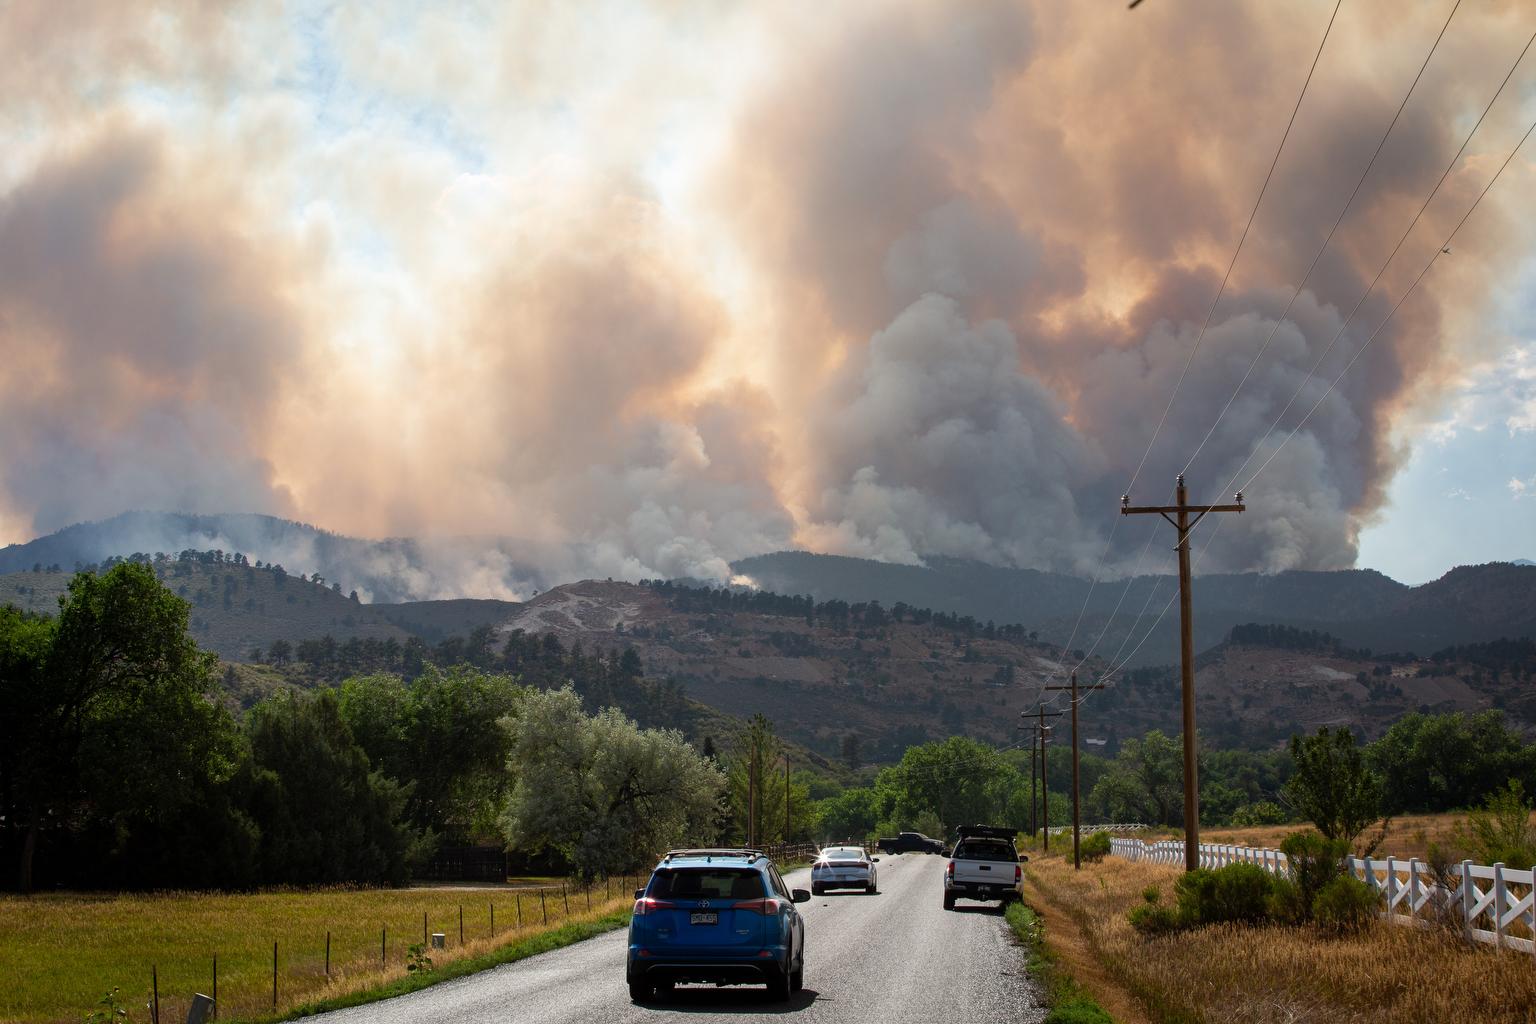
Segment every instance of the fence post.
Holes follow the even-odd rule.
[[[326,934],[325,959],[325,975],[328,980],[330,976],[330,960],[331,938],[331,932],[328,930]]]
[[[152,998],[151,1011],[153,1024],[159,1024],[158,982],[157,971],[157,967],[152,964]]]
[[[1390,855],[1387,859],[1386,892],[1386,915],[1389,919],[1394,912],[1395,901],[1398,891],[1398,887],[1396,875],[1396,859]]]
[[[1494,878],[1494,901],[1493,906],[1494,914],[1495,948],[1503,948],[1505,934],[1504,915],[1507,899],[1507,892],[1503,873],[1504,867],[1503,862],[1497,862],[1492,867]]]
[[[277,1007],[278,987],[278,943],[274,940],[273,947],[273,978],[272,1001],[272,1007],[275,1013]]]
[[[1410,920],[1416,917],[1420,903],[1421,884],[1419,878],[1419,860],[1415,857],[1410,859],[1409,868],[1408,893],[1407,898],[1409,904],[1408,913]]]
[[[547,909],[545,897],[545,891],[541,888],[539,891],[541,910],[544,925],[548,923]]]
[[[491,937],[494,938],[495,934],[494,903],[492,900],[489,904],[490,914],[490,927]]]
[[[459,916],[459,923],[460,945],[464,945],[464,932],[463,909],[462,903],[458,906]]]
[[[381,967],[387,966],[387,925],[381,928]]]
[[[1468,940],[1472,940],[1472,925],[1475,902],[1474,887],[1471,869],[1473,862],[1469,859],[1463,859],[1462,864],[1462,880],[1461,885],[1464,928]]]
[[[570,915],[568,893],[568,886],[562,883],[562,895],[565,915],[568,919]]]
[[[218,960],[216,952],[212,959],[213,972],[212,985],[212,996],[213,1001],[212,1016],[217,1018],[218,1010]]]

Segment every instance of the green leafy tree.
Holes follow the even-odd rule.
[[[1028,784],[1002,754],[990,746],[969,738],[952,736],[946,740],[909,747],[898,764],[881,772],[878,784],[894,793],[891,823],[914,829],[921,820],[925,826],[917,830],[937,829],[931,835],[946,837],[960,824],[1010,824],[1027,828]]]
[[[1369,768],[1352,732],[1346,728],[1323,727],[1313,736],[1294,735],[1288,745],[1295,769],[1284,790],[1287,801],[1299,815],[1313,822],[1325,838],[1351,843],[1373,822],[1381,817],[1382,782],[1379,776]]]
[[[1183,792],[1182,752],[1176,737],[1170,737],[1158,730],[1152,730],[1140,739],[1127,740],[1091,792],[1089,801],[1111,820],[1136,820],[1168,826],[1181,825]]]
[[[420,837],[404,820],[405,790],[372,767],[341,714],[337,694],[326,689],[309,694],[283,693],[251,709],[248,728],[252,753],[249,805],[262,833],[262,875],[266,881],[287,883],[346,882],[402,884],[408,877],[410,863],[421,855]]]
[[[1509,728],[1500,711],[1490,710],[1470,716],[1460,712],[1440,715],[1410,714],[1393,724],[1384,736],[1366,748],[1367,761],[1383,780],[1383,810],[1388,813],[1437,812],[1472,806],[1499,789],[1511,778],[1520,778],[1528,787],[1536,785],[1536,746],[1527,746],[1519,734]]]
[[[791,771],[788,792],[790,818],[786,830],[785,748],[768,719],[758,712],[738,731],[727,769],[729,823],[724,840],[734,842],[745,841],[748,834],[747,821],[750,793],[756,793],[757,842],[763,844],[807,838],[815,834],[817,822],[808,779]],[[751,766],[755,755],[757,768],[755,783]]]
[[[55,621],[47,628],[6,619],[6,657],[16,663],[0,677],[0,701],[5,707],[11,761],[1,788],[8,806],[7,828],[20,831],[17,883],[24,892],[32,888],[33,860],[43,829],[71,829],[81,822],[110,825],[116,856],[121,839],[162,826],[203,799],[209,786],[233,775],[239,751],[226,713],[206,698],[214,688],[216,657],[199,649],[187,633],[187,604],[160,584],[151,565],[123,561],[101,576],[81,572],[71,580]]]
[[[448,834],[460,842],[495,830],[495,820],[509,785],[505,767],[512,740],[500,721],[513,712],[521,689],[509,676],[487,674],[463,664],[445,671],[429,665],[412,683],[390,674],[353,677],[342,684],[340,700],[341,713],[375,768],[401,783],[410,783],[406,814],[419,829]]]
[[[643,730],[616,709],[608,708],[591,717],[583,712],[581,699],[570,687],[559,691],[529,692],[520,697],[516,714],[504,721],[513,741],[508,769],[514,780],[500,825],[510,847],[532,853],[551,848],[566,858],[581,877],[590,878],[646,867],[660,849],[710,839],[725,783],[722,773],[673,730]]]

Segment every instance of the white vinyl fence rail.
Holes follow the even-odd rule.
[[[1103,824],[1081,825],[1080,830],[1080,835],[1089,835],[1099,832],[1124,833],[1144,830],[1150,827],[1143,823],[1103,823]],[[1051,826],[1049,833],[1053,836],[1071,833],[1072,825]]]
[[[1501,864],[1486,866],[1464,860],[1453,870],[1450,887],[1437,883],[1428,864],[1417,859],[1349,857],[1347,862],[1353,875],[1381,893],[1383,900],[1381,915],[1395,924],[1420,925],[1447,918],[1460,926],[1469,939],[1536,954],[1536,871],[1507,868]],[[1213,868],[1235,863],[1254,863],[1273,873],[1289,876],[1290,870],[1286,856],[1280,850],[1223,844],[1200,844],[1199,866]],[[1111,838],[1111,854],[1131,860],[1180,865],[1184,862],[1184,842],[1175,840],[1147,844],[1138,839]]]

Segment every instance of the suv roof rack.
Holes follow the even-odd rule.
[[[956,828],[957,835],[960,839],[973,838],[986,838],[1003,839],[1011,841],[1015,839],[1018,833],[1018,829],[1012,827],[1002,826],[974,825],[961,825]]]
[[[675,857],[702,857],[708,859],[715,856],[728,857],[744,857],[749,863],[766,856],[761,850],[746,848],[683,848],[668,851],[662,858],[664,862],[669,861]]]

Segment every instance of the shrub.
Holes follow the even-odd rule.
[[[1170,933],[1179,929],[1182,925],[1178,914],[1171,908],[1151,904],[1134,907],[1129,914],[1129,924],[1141,935],[1151,937]]]
[[[1344,873],[1344,858],[1348,852],[1348,841],[1341,839],[1329,839],[1314,831],[1302,831],[1287,835],[1281,844],[1281,850],[1286,854],[1291,870],[1291,879],[1297,890],[1296,905],[1302,915],[1303,920],[1311,918],[1313,905],[1317,894],[1329,883]]]
[[[1226,922],[1261,922],[1268,916],[1266,904],[1273,887],[1273,876],[1259,866],[1251,864],[1233,864],[1214,870],[1199,869],[1179,877],[1176,886],[1179,919],[1192,926]]]
[[[1092,862],[1098,862],[1111,852],[1111,836],[1105,832],[1097,832],[1090,835],[1080,843],[1080,852],[1083,859]]]
[[[1472,859],[1484,864],[1502,863],[1507,867],[1526,870],[1536,863],[1536,831],[1530,824],[1531,804],[1526,800],[1522,784],[1518,779],[1510,779],[1506,788],[1496,791],[1488,797],[1483,807],[1472,811],[1465,822],[1458,826],[1454,834],[1456,840],[1468,850]]]
[[[1073,997],[1053,1006],[1041,1024],[1114,1024],[1113,1019],[1100,1007],[1090,999],[1082,997]]]
[[[1272,890],[1266,901],[1266,912],[1268,917],[1277,923],[1295,925],[1303,922],[1310,917],[1310,908],[1306,903],[1298,886],[1288,878],[1276,877],[1272,883]]]
[[[1153,885],[1145,888],[1141,894],[1144,901],[1148,904],[1154,904],[1158,903],[1161,897],[1161,891],[1159,887]]]
[[[1231,822],[1234,827],[1248,827],[1284,824],[1289,819],[1286,811],[1273,801],[1260,801],[1240,806],[1233,812]]]
[[[1349,875],[1340,875],[1329,882],[1318,891],[1312,905],[1312,913],[1318,925],[1326,930],[1341,934],[1358,932],[1369,926],[1374,920],[1381,904],[1380,894],[1369,885]]]

